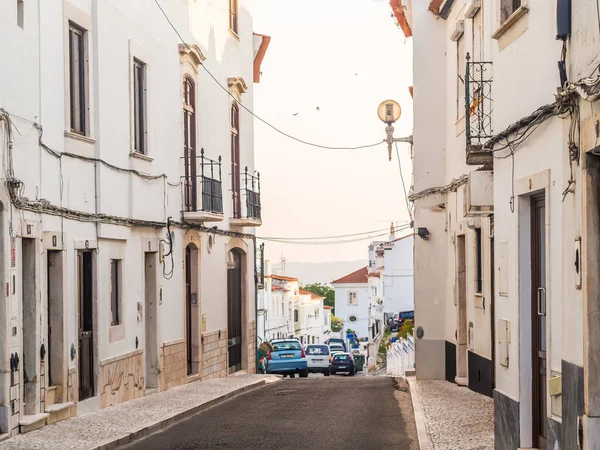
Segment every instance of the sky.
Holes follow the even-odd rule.
[[[261,68],[262,76],[254,91],[254,112],[283,131],[303,140],[327,146],[351,147],[375,143],[385,138],[385,126],[377,116],[377,107],[383,100],[394,99],[402,106],[402,116],[395,126],[395,138],[412,134],[412,101],[408,88],[412,83],[412,39],[406,39],[392,16],[388,0],[255,0],[254,32],[271,36],[271,42]],[[311,147],[284,137],[255,119],[255,168],[261,175],[262,226],[256,230],[259,237],[312,237],[345,235],[389,228],[392,221],[409,222],[396,155],[389,163],[386,145],[360,150],[330,150]],[[311,262],[367,260],[369,239],[358,242],[332,245],[299,245],[265,242],[266,258],[276,262],[283,256],[289,261]],[[400,159],[408,190],[412,171],[408,145],[399,143]]]

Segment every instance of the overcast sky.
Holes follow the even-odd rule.
[[[408,89],[412,82],[412,41],[406,39],[395,23],[388,0],[255,0],[254,32],[272,36],[271,43],[263,63],[261,83],[255,85],[255,112],[280,129],[303,140],[330,146],[355,146],[373,143],[383,139],[385,126],[377,117],[376,110],[381,101],[391,98],[399,102],[403,109],[402,117],[396,124],[396,137],[410,135],[412,130],[412,102]],[[327,150],[310,147],[282,136],[255,120],[255,167],[261,174],[263,225],[256,230],[258,236],[299,237],[342,235],[388,228],[391,221],[408,221],[396,158],[388,162],[386,145],[364,150]],[[265,243],[266,256],[274,262],[278,261],[282,252],[288,261],[316,262],[366,259],[369,240],[349,244],[317,246]],[[411,171],[408,145],[399,144],[405,181],[410,185]]]

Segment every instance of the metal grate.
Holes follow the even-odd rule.
[[[466,60],[465,83],[465,89],[466,141],[467,145],[478,144],[483,140],[491,138],[493,134],[492,121],[493,102],[491,94],[492,80],[492,63],[478,60],[471,61],[471,55],[467,53]]]
[[[466,47],[464,35],[458,39],[457,44],[457,120],[464,114],[465,108],[465,78],[464,80],[466,63],[465,55]]]

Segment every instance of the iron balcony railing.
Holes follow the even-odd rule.
[[[244,186],[246,198],[246,212],[247,218],[261,220],[261,212],[260,189],[260,173],[253,175],[248,173],[248,167],[245,167],[244,178]]]
[[[465,118],[466,142],[467,146],[476,145],[481,145],[483,141],[487,140],[493,136],[492,120],[493,104],[491,92],[493,78],[492,75],[492,62],[471,61],[471,56],[467,52],[466,59],[465,88]]]
[[[209,159],[204,156],[204,149],[201,149],[200,156],[193,155],[187,155],[182,158],[184,163],[184,173],[182,180],[184,203],[184,212],[193,212],[204,211],[219,214],[223,214],[221,156],[216,160]]]

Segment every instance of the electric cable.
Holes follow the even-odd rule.
[[[231,93],[227,87],[223,86],[204,64],[199,64],[202,68],[224,92],[228,94],[232,98],[234,102],[249,113],[255,118],[275,131],[288,138],[309,146],[323,149],[334,150],[354,150],[370,148],[383,144],[385,140],[370,144],[352,147],[338,147],[322,145],[309,142],[291,135],[281,130],[256,114],[242,103],[237,100],[235,96]],[[185,46],[192,52],[192,49],[179,32],[161,6],[158,0],[154,1],[171,27]]]
[[[397,156],[400,175],[404,194],[404,198],[406,206],[407,212],[409,216],[411,223],[413,223],[413,217],[408,198],[408,196],[404,179],[402,169],[400,158],[399,150],[398,147],[397,142],[394,142]]]
[[[319,237],[268,237],[257,236],[257,239],[266,240],[313,240],[330,239],[352,237],[374,233],[380,233],[387,230],[387,228],[383,228],[385,229],[381,229],[363,232],[344,235],[321,236]],[[399,222],[403,224],[406,224],[406,222]]]
[[[257,239],[269,242],[284,244],[305,245],[309,246],[332,245],[351,243],[374,239],[375,238],[382,237],[388,235],[388,233],[383,233],[379,234],[373,235],[351,239],[340,240],[330,241],[297,241],[275,240],[260,238],[257,237]],[[399,231],[410,229],[410,225],[405,225],[407,226],[397,228],[396,230]]]

